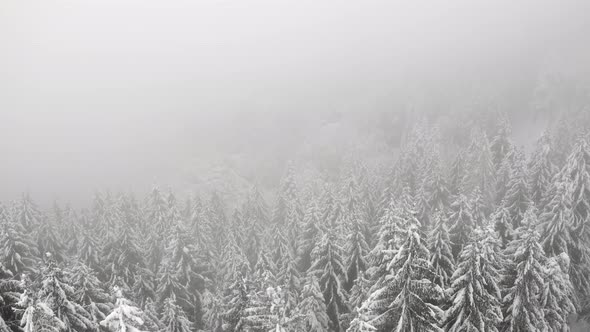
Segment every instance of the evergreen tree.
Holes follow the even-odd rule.
[[[501,307],[501,290],[499,285],[501,277],[500,272],[501,266],[498,266],[493,250],[487,251],[485,246],[490,245],[490,233],[477,231],[473,239],[461,251],[457,268],[452,277],[450,293],[452,304],[446,313],[445,330],[451,332],[467,331],[488,332],[499,331],[499,327],[503,319]]]
[[[37,206],[28,193],[24,193],[22,197],[18,204],[15,208],[14,214],[15,220],[23,226],[25,230],[29,232],[33,231],[40,224],[42,219],[42,215]]]
[[[97,331],[100,321],[104,320],[112,308],[110,297],[97,277],[95,272],[83,264],[78,264],[71,270],[70,283],[75,292],[74,294],[73,301],[81,305],[89,315],[89,317],[93,324],[89,330],[96,329]]]
[[[576,312],[576,297],[574,293],[574,288],[569,278],[568,272],[569,268],[569,257],[564,252],[558,256],[553,257],[548,260],[544,274],[545,288],[541,290],[542,294],[540,301],[544,315],[544,319],[547,323],[549,331],[569,331],[568,319],[572,314]]]
[[[324,298],[317,280],[316,278],[312,276],[303,288],[302,297],[303,299],[300,304],[300,311],[304,316],[305,331],[314,332],[327,332],[328,330],[330,319],[327,314],[327,309],[324,302]]]
[[[536,205],[537,207],[542,208],[545,203],[545,198],[549,191],[553,182],[553,178],[557,172],[557,168],[551,157],[551,143],[549,134],[546,131],[541,138],[537,142],[537,146],[531,157],[529,164],[529,186],[532,200]]]
[[[10,220],[4,223],[3,228],[0,232],[0,247],[2,251],[0,255],[1,261],[7,269],[16,276],[20,276],[24,273],[35,273],[36,257],[38,254],[37,247],[30,237],[30,233],[24,228],[21,223]]]
[[[509,121],[506,114],[502,114],[498,125],[496,133],[491,142],[490,147],[492,154],[494,164],[497,170],[500,166],[504,159],[508,153],[512,145],[510,139],[511,130]]]
[[[455,269],[454,259],[452,254],[451,245],[445,219],[442,213],[438,212],[435,216],[434,228],[430,231],[428,246],[430,254],[430,263],[434,269],[434,273],[432,281],[443,289],[447,289],[450,285],[450,281],[452,274]]]
[[[451,237],[452,249],[454,257],[458,257],[462,249],[468,242],[471,237],[471,233],[475,227],[475,223],[471,211],[470,203],[467,197],[463,195],[459,195],[451,205],[451,211],[449,217],[449,223],[450,227],[449,232]]]
[[[590,205],[590,140],[588,136],[579,139],[575,146],[564,167],[558,176],[565,182],[569,182],[571,186],[573,219],[572,227],[574,231],[570,233],[571,237],[571,244],[569,254],[572,262],[570,276],[577,291],[585,296],[590,296],[590,245]]]
[[[363,222],[360,218],[359,213],[352,213],[349,217],[349,223],[348,221],[349,232],[347,238],[345,251],[348,258],[346,265],[346,279],[345,290],[350,291],[355,281],[360,274],[366,270],[368,264],[365,257],[368,255],[368,246],[365,240],[365,234],[363,231]]]
[[[168,297],[164,302],[162,317],[162,322],[165,327],[160,332],[191,332],[192,323],[188,320],[183,310],[180,306],[176,305],[174,299]]]
[[[124,282],[124,285],[119,285],[129,289],[133,284],[135,280],[135,276],[138,269],[145,267],[144,255],[139,245],[139,241],[136,230],[132,228],[132,224],[122,223],[117,235],[112,242],[106,244],[104,251],[105,262],[106,264],[105,269],[108,275],[111,285],[115,285],[115,280],[119,279]]]
[[[75,301],[79,299],[76,294],[76,290],[62,270],[56,264],[51,258],[49,253],[49,261],[41,274],[41,284],[37,296],[38,301],[43,303],[54,313],[56,318],[65,324],[65,331],[75,331],[96,330],[96,326],[87,310],[80,304]]]
[[[532,203],[530,199],[528,185],[526,170],[524,164],[524,156],[519,155],[516,159],[513,171],[510,177],[506,194],[502,202],[502,204],[508,211],[510,215],[513,229],[517,229],[520,225],[525,213],[531,204]]]
[[[15,312],[16,306],[19,301],[23,288],[21,283],[13,278],[13,274],[0,263],[0,332],[11,332],[10,327],[16,327],[15,321],[16,319]]]
[[[342,281],[345,277],[345,269],[342,256],[343,250],[338,244],[333,233],[327,232],[322,238],[312,253],[313,262],[307,273],[318,278],[320,287],[322,291],[327,310],[328,315],[330,319],[330,329],[337,332],[341,331],[340,320],[340,315],[350,312],[347,303],[347,295],[342,286]]]
[[[438,327],[443,312],[435,305],[443,296],[442,289],[430,281],[434,279],[434,270],[429,261],[429,252],[416,225],[409,225],[406,239],[387,265],[388,275],[385,282],[381,288],[373,292],[368,298],[366,306],[371,317],[369,324],[382,331],[441,331]]]
[[[143,332],[142,328],[144,324],[142,317],[143,314],[141,310],[133,305],[130,301],[124,298],[121,289],[115,286],[115,292],[117,299],[113,311],[99,324],[110,332]]]
[[[541,243],[548,257],[555,256],[564,253],[569,254],[569,249],[573,243],[571,234],[574,230],[572,210],[571,193],[566,183],[560,182],[555,184],[548,197],[548,201],[539,217],[539,226],[541,234]]]
[[[319,209],[315,200],[311,199],[305,215],[303,228],[299,248],[299,267],[301,271],[306,271],[311,265],[311,254],[319,238],[322,227],[320,218],[321,218]]]
[[[522,226],[517,232],[516,237],[507,248],[508,256],[512,258],[510,272],[508,279],[508,287],[504,302],[508,304],[505,316],[506,327],[507,331],[545,331],[549,328],[544,318],[543,309],[541,305],[541,293],[545,287],[544,274],[544,266],[547,261],[539,241],[539,237],[534,228],[537,220],[534,209],[529,209],[526,213]]]

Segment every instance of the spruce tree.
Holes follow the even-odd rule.
[[[510,215],[513,229],[517,229],[520,225],[525,213],[532,203],[530,199],[527,177],[524,161],[524,156],[519,155],[515,160],[515,164],[509,180],[506,194],[502,202],[502,204],[508,211]]]
[[[518,229],[515,239],[509,245],[507,249],[507,255],[511,260],[507,282],[508,286],[507,293],[503,300],[507,305],[505,317],[507,331],[544,331],[548,329],[548,325],[544,318],[543,309],[541,305],[541,294],[546,286],[545,281],[544,265],[546,264],[546,258],[539,241],[539,235],[534,229],[537,220],[534,209],[529,209],[525,215],[522,227]]]
[[[435,304],[443,297],[443,291],[439,286],[431,282],[434,278],[434,270],[429,260],[429,253],[416,224],[409,224],[405,240],[387,265],[388,274],[382,287],[374,291],[367,300],[366,307],[371,318],[369,324],[380,330],[387,331],[391,330],[400,331],[440,331],[439,324],[442,317],[442,312]]]
[[[307,274],[317,277],[324,297],[328,315],[330,319],[330,329],[337,332],[341,332],[340,319],[340,315],[349,312],[346,291],[343,289],[342,282],[345,277],[345,269],[342,255],[343,251],[337,242],[335,236],[332,232],[327,232],[322,238],[312,253],[313,262]]]
[[[450,226],[449,232],[451,237],[452,249],[454,257],[458,257],[463,248],[468,242],[471,237],[471,233],[475,226],[474,218],[471,212],[470,202],[465,195],[459,195],[452,204],[448,222]]]
[[[590,296],[590,220],[590,138],[587,136],[579,139],[572,151],[558,177],[564,181],[570,183],[570,188],[572,196],[572,207],[573,219],[571,237],[571,244],[569,254],[572,263],[571,267],[570,276],[577,291],[584,296]]]
[[[95,272],[85,265],[79,262],[72,270],[69,278],[69,282],[74,290],[75,291],[73,301],[81,305],[88,312],[90,320],[93,322],[93,328],[98,328],[100,321],[104,320],[112,308],[112,305],[109,294],[105,291],[104,286],[98,279]]]
[[[173,298],[169,298],[164,301],[162,316],[162,322],[164,327],[160,332],[191,332],[192,323],[188,320],[183,310],[180,306],[176,305]]]
[[[62,269],[60,269],[52,259],[48,252],[48,262],[43,270],[41,274],[41,285],[36,297],[38,301],[45,304],[65,326],[65,331],[80,331],[96,329],[96,326],[87,310],[77,301],[79,299],[76,294],[76,289]]]
[[[454,259],[452,253],[450,240],[445,219],[443,213],[439,212],[435,214],[434,221],[434,226],[429,235],[428,242],[428,246],[430,254],[430,263],[434,270],[434,275],[432,281],[444,290],[450,285],[450,280],[455,269]]]
[[[557,172],[557,168],[551,157],[551,143],[549,134],[546,131],[541,138],[537,141],[536,148],[531,157],[529,164],[529,185],[531,198],[538,208],[542,209],[545,202],[546,195],[548,194],[553,182],[553,178]]]
[[[326,306],[324,302],[324,298],[317,280],[314,276],[311,276],[303,288],[302,295],[302,300],[300,304],[300,312],[305,316],[304,321],[305,331],[314,332],[327,332],[328,330],[330,319],[327,314]]]
[[[569,257],[564,253],[548,259],[545,269],[544,277],[545,287],[542,291],[540,302],[543,311],[544,317],[550,331],[569,331],[569,317],[577,311],[577,303],[574,288],[569,278],[568,272],[569,270]]]
[[[473,239],[462,249],[456,270],[452,276],[450,294],[452,305],[446,312],[445,319],[445,331],[453,332],[466,331],[489,332],[497,332],[503,320],[501,304],[501,290],[499,285],[501,280],[501,268],[498,264],[493,250],[487,251],[485,247],[495,240],[491,237],[490,232],[477,231]]]
[[[16,327],[16,314],[15,310],[18,302],[23,291],[22,283],[13,278],[13,274],[0,263],[0,332],[11,332],[10,327]]]
[[[37,248],[30,235],[30,234],[20,222],[10,220],[4,223],[3,228],[0,232],[0,246],[1,250],[0,257],[1,261],[7,269],[17,277],[25,273],[34,273],[36,270],[36,265],[38,253]]]
[[[114,309],[104,320],[100,322],[100,325],[105,328],[110,332],[144,332],[142,329],[144,322],[142,318],[143,313],[140,309],[133,305],[133,303],[123,297],[121,289],[115,286],[115,294],[117,298]]]

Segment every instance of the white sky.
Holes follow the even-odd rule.
[[[159,183],[182,183],[177,166],[206,146],[215,146],[227,130],[251,124],[230,122],[236,112],[293,112],[321,110],[360,110],[376,105],[387,107],[387,97],[414,89],[444,91],[477,85],[485,88],[511,87],[515,78],[530,75],[550,66],[587,75],[589,66],[590,1],[507,1],[503,1],[294,0],[0,0],[0,200],[12,199],[25,189],[46,200],[56,197],[66,199],[90,192],[96,187],[110,187],[116,190]]]

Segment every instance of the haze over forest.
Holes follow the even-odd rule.
[[[46,206],[56,199],[82,205],[94,190],[145,191],[155,184],[186,191],[195,189],[195,183],[209,177],[210,164],[228,166],[249,181],[265,182],[267,188],[278,181],[288,159],[297,159],[306,145],[332,145],[336,151],[350,131],[357,130],[361,123],[381,123],[383,131],[403,131],[404,124],[387,128],[380,119],[395,114],[451,115],[466,111],[483,113],[498,109],[516,117],[517,126],[526,128],[525,134],[515,132],[524,145],[532,143],[529,133],[536,133],[559,112],[554,108],[536,109],[537,94],[548,81],[551,93],[577,97],[580,87],[587,87],[590,68],[588,35],[590,6],[586,1],[493,1],[412,2],[392,1],[299,1],[292,3],[258,0],[242,2],[220,1],[174,1],[171,5],[156,1],[8,1],[4,2],[0,13],[2,50],[0,57],[0,153],[2,160],[0,199],[10,200],[27,190]]]

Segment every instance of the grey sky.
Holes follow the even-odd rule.
[[[236,121],[235,113],[248,112],[283,114],[324,110],[360,111],[375,108],[387,108],[394,97],[415,95],[415,91],[448,94],[471,93],[474,86],[489,91],[513,86],[518,79],[537,75],[541,70],[565,70],[580,76],[589,74],[590,1],[372,1],[186,0],[159,1],[151,0],[0,0],[0,201],[14,198],[25,189],[44,200],[71,199],[100,187],[119,189],[146,187],[155,182],[183,186],[182,169],[203,150],[212,151],[223,141],[241,139],[230,133],[247,132],[243,127],[253,125],[245,116]]]

